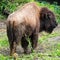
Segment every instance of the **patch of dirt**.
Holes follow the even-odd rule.
[[[53,32],[60,32],[60,24],[58,24],[58,25],[54,30]]]
[[[0,21],[0,38],[3,37],[6,33],[6,23],[2,21]]]
[[[2,47],[4,48],[0,48],[0,54],[2,54],[6,56],[10,54],[10,50],[9,47]],[[16,52],[20,55],[24,53],[22,52],[24,52],[22,47],[19,45],[18,47],[17,45],[17,49]]]
[[[6,23],[1,21],[0,22],[0,29],[6,29]]]
[[[54,48],[56,48],[56,46],[59,42],[60,44],[60,36],[55,37],[49,38],[40,44],[38,44],[37,52],[45,53],[47,50],[49,51],[53,49]]]
[[[60,44],[60,36],[55,36],[57,37],[53,37],[49,38],[40,44],[38,44],[37,51],[38,52],[45,53],[47,51],[52,51],[53,48],[56,48],[56,46],[59,42]],[[52,33],[56,32],[60,33],[60,23],[54,30]],[[42,36],[42,35],[41,34],[41,36]]]

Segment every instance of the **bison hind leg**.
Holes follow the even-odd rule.
[[[7,35],[10,46],[10,54],[11,56],[15,54],[13,53],[16,53],[16,48],[20,41],[22,37],[21,31],[17,28],[19,27],[15,27],[15,28],[10,26],[8,27],[7,28]]]
[[[7,35],[10,47],[10,55],[12,56],[16,51],[16,47],[17,45],[15,39],[17,38],[13,38],[16,36],[13,34],[13,32],[11,28],[9,30],[7,27]]]
[[[27,41],[26,37],[22,37],[21,42],[22,48],[24,49],[24,53],[27,54],[31,53],[28,51],[28,46],[29,42]]]

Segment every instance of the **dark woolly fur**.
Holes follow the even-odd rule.
[[[10,55],[14,55],[12,54],[16,53],[16,48],[19,42],[21,42],[21,45],[24,50],[24,53],[28,53],[28,44],[29,44],[27,40],[27,36],[28,37],[30,38],[31,46],[32,44],[32,49],[35,49],[37,47],[38,39],[38,33],[42,31],[47,31],[45,32],[51,33],[53,30],[57,25],[55,18],[55,16],[52,11],[51,12],[48,8],[44,7],[42,8],[38,7],[35,3],[28,3],[26,4],[20,9],[14,12],[8,16],[7,21],[7,34],[10,46]]]

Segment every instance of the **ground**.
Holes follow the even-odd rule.
[[[25,56],[24,54],[23,56],[23,50],[20,45],[19,47],[18,45],[17,50],[18,55],[19,53],[19,57],[21,60],[25,59],[23,60],[40,60],[38,59],[45,60],[60,60],[60,47],[59,49],[60,45],[60,25],[59,23],[57,27],[56,27],[52,33],[53,34],[47,34],[44,32],[43,32],[39,34],[39,38],[38,45],[36,51],[30,54]],[[8,40],[6,34],[6,27],[5,22],[1,21],[0,22],[0,58],[2,54],[4,56],[9,56],[9,47]],[[9,59],[8,57],[7,60]],[[3,60],[5,60],[4,58]]]

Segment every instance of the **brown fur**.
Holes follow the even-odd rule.
[[[29,43],[28,42],[26,38],[29,37],[31,40],[30,41],[33,49],[35,49],[37,45],[38,37],[38,33],[42,31],[45,31],[51,33],[53,29],[57,26],[57,24],[55,20],[55,16],[54,16],[53,12],[52,12],[48,9],[44,7],[42,8],[38,7],[35,3],[28,3],[26,4],[20,9],[14,12],[8,16],[7,21],[7,35],[9,40],[10,48],[10,55],[11,55],[16,52],[16,47],[20,40],[21,42],[21,44],[23,48],[25,53],[27,53],[28,50],[27,49]]]

